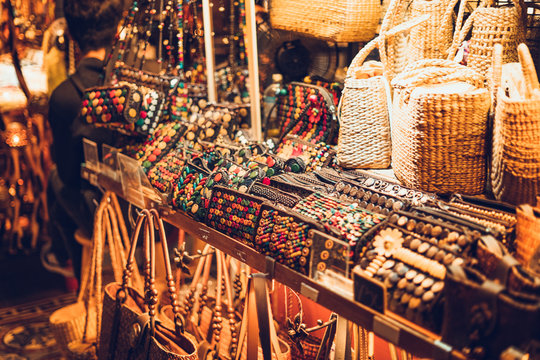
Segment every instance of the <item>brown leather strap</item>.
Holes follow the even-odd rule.
[[[247,336],[247,359],[258,359],[258,325],[255,320],[257,317],[256,300],[253,282],[251,282],[248,286],[249,289],[247,297],[247,301],[246,305],[248,309],[248,315],[245,319],[247,326],[248,331]]]
[[[269,322],[267,296],[266,279],[264,275],[265,274],[257,273],[252,275],[256,299],[257,314],[259,329],[259,334],[264,360],[271,360],[270,326]]]

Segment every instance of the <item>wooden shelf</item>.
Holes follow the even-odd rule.
[[[439,337],[414,326],[377,312],[324,286],[309,278],[259,253],[252,248],[189,217],[182,212],[174,210],[152,199],[145,197],[145,206],[156,208],[160,213],[165,221],[208,243],[213,246],[245,263],[256,270],[273,275],[274,279],[325,307],[373,332],[378,336],[419,357],[444,360],[449,359],[467,359],[463,354],[440,341]],[[104,175],[83,167],[82,176],[90,182],[124,197],[121,184]]]

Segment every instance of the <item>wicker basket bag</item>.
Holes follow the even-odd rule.
[[[504,51],[503,63],[518,61],[517,47],[525,38],[525,23],[523,13],[524,7],[520,4],[519,0],[512,0],[513,6],[493,6],[493,0],[485,0],[474,10],[461,27],[466,5],[466,0],[462,0],[459,8],[454,39],[452,46],[450,50],[448,59],[452,59],[456,51],[467,35],[472,27],[467,64],[485,77],[492,64],[493,52],[493,48],[496,43],[502,43]]]
[[[429,16],[423,16],[415,20],[406,22],[369,42],[355,57],[348,69],[344,88],[338,109],[338,113],[340,125],[337,152],[337,165],[348,168],[386,168],[390,166],[391,159],[390,119],[391,107],[391,96],[388,82],[382,74],[369,77],[367,70],[374,68],[363,67],[364,61],[368,54],[387,38],[409,29],[427,20]],[[381,65],[383,72],[385,66]],[[360,72],[363,78],[359,78]]]
[[[493,130],[492,164],[491,183],[493,193],[497,199],[516,204],[528,203],[533,204],[536,196],[540,194],[540,90],[536,73],[530,53],[525,44],[520,44],[519,49],[521,67],[510,64],[503,65],[505,70],[501,70],[501,60],[500,56],[495,56],[494,65],[494,77],[493,81],[496,94],[496,106]],[[501,71],[503,79],[501,85]]]
[[[370,40],[375,36],[375,32],[379,23],[381,12],[380,0],[337,0],[329,2],[322,0],[272,0],[269,7],[270,21],[273,28],[300,33],[306,35],[335,42],[365,42]]]
[[[392,148],[393,166],[396,177],[406,185],[430,192],[447,193],[478,194],[484,191],[486,176],[486,142],[487,116],[490,105],[489,91],[484,87],[484,78],[473,70],[447,60],[422,60],[412,64],[394,79],[392,83],[395,89],[393,111],[392,138]]]
[[[408,62],[412,63],[418,60],[427,59],[445,59],[449,48],[451,47],[453,39],[453,10],[458,0],[413,0],[410,9],[410,17],[413,18],[424,15],[430,15],[430,19],[426,22],[421,24],[410,31],[408,43]]]

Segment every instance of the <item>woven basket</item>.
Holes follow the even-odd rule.
[[[338,110],[340,126],[337,153],[337,165],[348,168],[386,168],[390,166],[391,158],[390,120],[391,96],[388,82],[384,76],[375,76],[365,79],[357,79],[355,73],[360,70],[368,54],[382,43],[383,47],[385,39],[407,30],[427,20],[426,15],[418,19],[404,23],[370,42],[356,55],[348,69],[344,87]]]
[[[530,261],[536,251],[540,245],[540,209],[525,204],[516,208],[517,215],[516,236],[516,259],[524,266],[529,266]]]
[[[412,63],[418,60],[427,59],[443,59],[447,57],[447,51],[451,47],[453,39],[453,20],[452,22],[453,9],[458,0],[413,0],[411,4],[410,17],[413,18],[424,15],[430,15],[429,20],[410,30],[408,44],[408,62]]]
[[[379,23],[381,12],[380,0],[337,0],[329,2],[321,0],[272,0],[269,7],[270,21],[273,28],[300,33],[305,35],[336,42],[365,42],[370,40],[375,36],[375,32]]]
[[[522,9],[523,9],[518,0],[513,0],[513,6],[498,7],[492,6],[492,0],[483,1],[472,13],[461,27],[466,5],[466,0],[462,0],[460,6],[456,26],[456,30],[453,43],[449,53],[449,60],[455,55],[455,52],[472,28],[472,32],[469,44],[469,51],[467,65],[485,76],[491,67],[493,55],[494,44],[499,43],[503,45],[503,63],[518,61],[517,46],[525,40],[525,25]]]
[[[487,116],[490,105],[489,93],[484,87],[484,78],[472,70],[447,60],[422,60],[412,64],[403,72],[396,77],[392,83],[395,89],[393,110],[392,145],[393,168],[396,176],[404,185],[430,192],[447,193],[478,194],[483,192],[486,178],[486,142]]]
[[[522,44],[519,48],[522,72],[509,71],[505,75],[509,80],[500,85],[501,59],[496,57],[494,64],[494,87],[496,91],[496,106],[493,132],[492,165],[491,183],[493,193],[497,199],[516,204],[529,203],[534,205],[536,197],[540,192],[540,89],[531,56],[526,46]],[[504,68],[513,69],[515,64],[506,64]],[[515,85],[521,83],[525,86],[521,90]]]

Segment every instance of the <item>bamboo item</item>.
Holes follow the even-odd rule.
[[[337,42],[366,42],[373,38],[379,22],[381,13],[380,0],[336,0],[331,2],[320,0],[272,0],[269,7],[270,21],[273,28],[300,33],[305,35]]]
[[[472,28],[471,38],[469,42],[469,51],[467,65],[485,76],[491,67],[493,55],[493,48],[496,43],[502,44],[503,48],[503,63],[514,62],[518,61],[517,46],[525,40],[525,23],[523,13],[523,4],[518,0],[512,0],[511,6],[493,6],[493,0],[485,0],[474,10],[461,27],[465,10],[466,0],[461,0],[456,26],[454,40],[451,48],[449,51],[448,59],[452,59],[456,51]]]
[[[534,205],[536,196],[540,193],[540,88],[531,56],[526,46],[522,43],[519,47],[521,66],[517,64],[506,64],[501,68],[501,62],[500,55],[494,59],[493,83],[496,94],[494,98],[496,102],[495,116],[493,130],[491,186],[496,199],[515,204],[529,203]]]
[[[348,69],[344,87],[338,110],[340,124],[337,154],[337,161],[338,165],[349,168],[386,168],[390,166],[391,156],[390,121],[391,97],[389,85],[383,74],[386,67],[386,61],[380,65],[381,69],[371,63],[369,67],[364,61],[371,51],[377,47],[384,46],[384,41],[425,21],[429,18],[425,15],[416,19],[402,24],[371,41],[356,55]]]
[[[447,60],[421,60],[409,66],[391,82],[395,89],[393,109],[392,144],[393,167],[397,178],[407,186],[415,187],[427,192],[474,194],[483,193],[486,176],[486,145],[487,115],[490,105],[489,94],[484,85],[484,78],[473,70]]]

